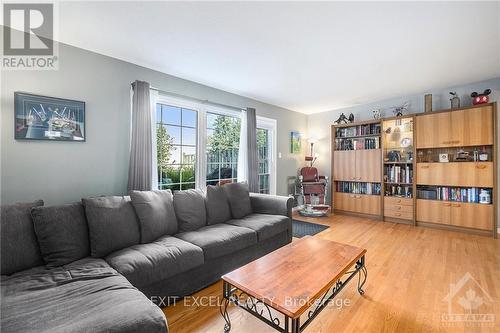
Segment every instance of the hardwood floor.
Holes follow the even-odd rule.
[[[363,297],[358,294],[354,283],[349,284],[337,297],[349,301],[349,306],[332,306],[321,312],[304,332],[500,332],[500,240],[461,233],[371,220],[364,218],[340,215],[322,218],[308,219],[296,217],[301,220],[329,225],[330,228],[314,236],[366,248],[368,276]],[[224,324],[216,302],[221,296],[221,283],[219,282],[176,304],[164,309],[171,333],[186,332],[222,332]],[[229,312],[232,323],[231,333],[251,332],[256,333],[275,331],[243,310],[231,306]],[[472,313],[488,315],[467,317],[475,322],[452,322],[447,315],[450,306],[446,299],[452,284],[462,287],[459,281],[464,282],[463,288],[457,288],[457,293],[450,303],[451,313],[464,313],[463,305],[479,306]]]

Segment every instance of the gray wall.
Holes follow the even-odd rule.
[[[136,79],[150,82],[153,86],[163,90],[230,105],[256,108],[258,115],[277,119],[277,146],[283,157],[277,160],[277,194],[288,195],[287,176],[296,175],[297,169],[303,165],[304,154],[290,155],[289,141],[290,131],[294,130],[305,133],[307,129],[307,116],[302,114],[181,79],[112,58],[70,46],[59,44],[59,71],[1,71],[1,143],[1,198],[2,204],[43,198],[48,205],[76,201],[85,196],[106,195],[120,195],[126,193],[129,152],[129,137],[130,83]],[[86,127],[87,143],[46,142],[26,142],[14,140],[13,126],[14,122],[13,99],[15,91],[86,101]]]

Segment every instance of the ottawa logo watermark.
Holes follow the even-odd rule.
[[[467,272],[462,278],[455,283],[450,284],[450,291],[442,301],[447,303],[448,312],[441,314],[441,322],[443,326],[486,327],[494,327],[496,318],[494,313],[493,304],[494,301],[487,291],[478,283],[471,274]]]
[[[55,17],[57,12],[57,3],[12,3],[3,3],[2,7],[3,13],[2,17],[3,21],[2,66],[2,70],[58,70],[58,47],[54,40],[57,36],[57,29]]]

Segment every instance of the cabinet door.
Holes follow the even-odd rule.
[[[368,150],[355,150],[356,158],[355,167],[355,177],[356,181],[367,182],[381,182],[381,169],[382,165],[381,158],[381,149],[372,149]]]
[[[417,163],[417,184],[428,185],[456,186],[473,187],[493,187],[493,162],[450,162],[448,163]]]
[[[334,201],[333,205],[334,209],[345,211],[350,211],[355,212],[356,210],[356,195],[347,193],[334,192]]]
[[[334,170],[333,174],[334,180],[345,181],[355,181],[355,151],[334,151]]]
[[[494,216],[493,209],[493,205],[486,205],[470,203],[451,203],[451,215],[450,224],[456,226],[486,230],[493,230],[493,220]]]
[[[380,215],[381,211],[380,207],[381,201],[381,200],[380,196],[374,195],[356,195],[356,212],[365,214],[376,215]]]
[[[493,111],[491,106],[486,106],[484,107],[476,108],[451,112],[451,119],[452,129],[450,146],[466,146],[489,145],[493,145]]]
[[[440,112],[440,113],[424,115],[420,115],[416,117],[416,147],[420,148],[445,147],[450,145],[452,132],[451,117],[450,112]]]
[[[451,203],[447,202],[438,201],[430,200],[417,199],[416,208],[416,217],[417,221],[434,223],[443,224],[450,224],[451,216]]]

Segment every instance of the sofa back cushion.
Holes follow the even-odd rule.
[[[179,231],[194,231],[206,225],[206,216],[205,199],[202,192],[198,190],[185,190],[183,191],[178,191],[174,193],[174,205],[175,211],[179,225]]]
[[[132,191],[130,195],[134,208],[139,220],[141,239],[141,243],[150,243],[162,236],[175,234],[178,229],[178,225],[173,204],[173,196],[171,190],[154,190],[152,191]]]
[[[113,252],[140,243],[140,238],[139,223],[129,196],[108,196],[102,197],[86,198],[82,199],[85,209],[89,230],[90,249],[92,257],[101,258]]]
[[[252,213],[252,209],[249,192],[248,183],[231,183],[223,185],[225,191],[228,199],[231,211],[232,217],[237,219],[242,218]]]
[[[231,213],[228,199],[225,191],[223,187],[219,186],[215,186],[209,185],[207,187],[206,200],[207,224],[210,225],[226,222],[231,219]]]
[[[31,210],[35,233],[37,237],[41,253],[47,267],[51,268],[61,266],[86,257],[90,255],[88,228],[83,205],[79,202],[71,204],[45,207],[36,207]]]
[[[43,200],[38,200],[31,203],[22,203],[10,205],[3,205],[0,209],[1,230],[0,249],[1,275],[9,275],[19,271],[37,266],[43,265],[43,260],[41,256],[39,247],[34,230],[30,212],[33,207],[43,206]]]

